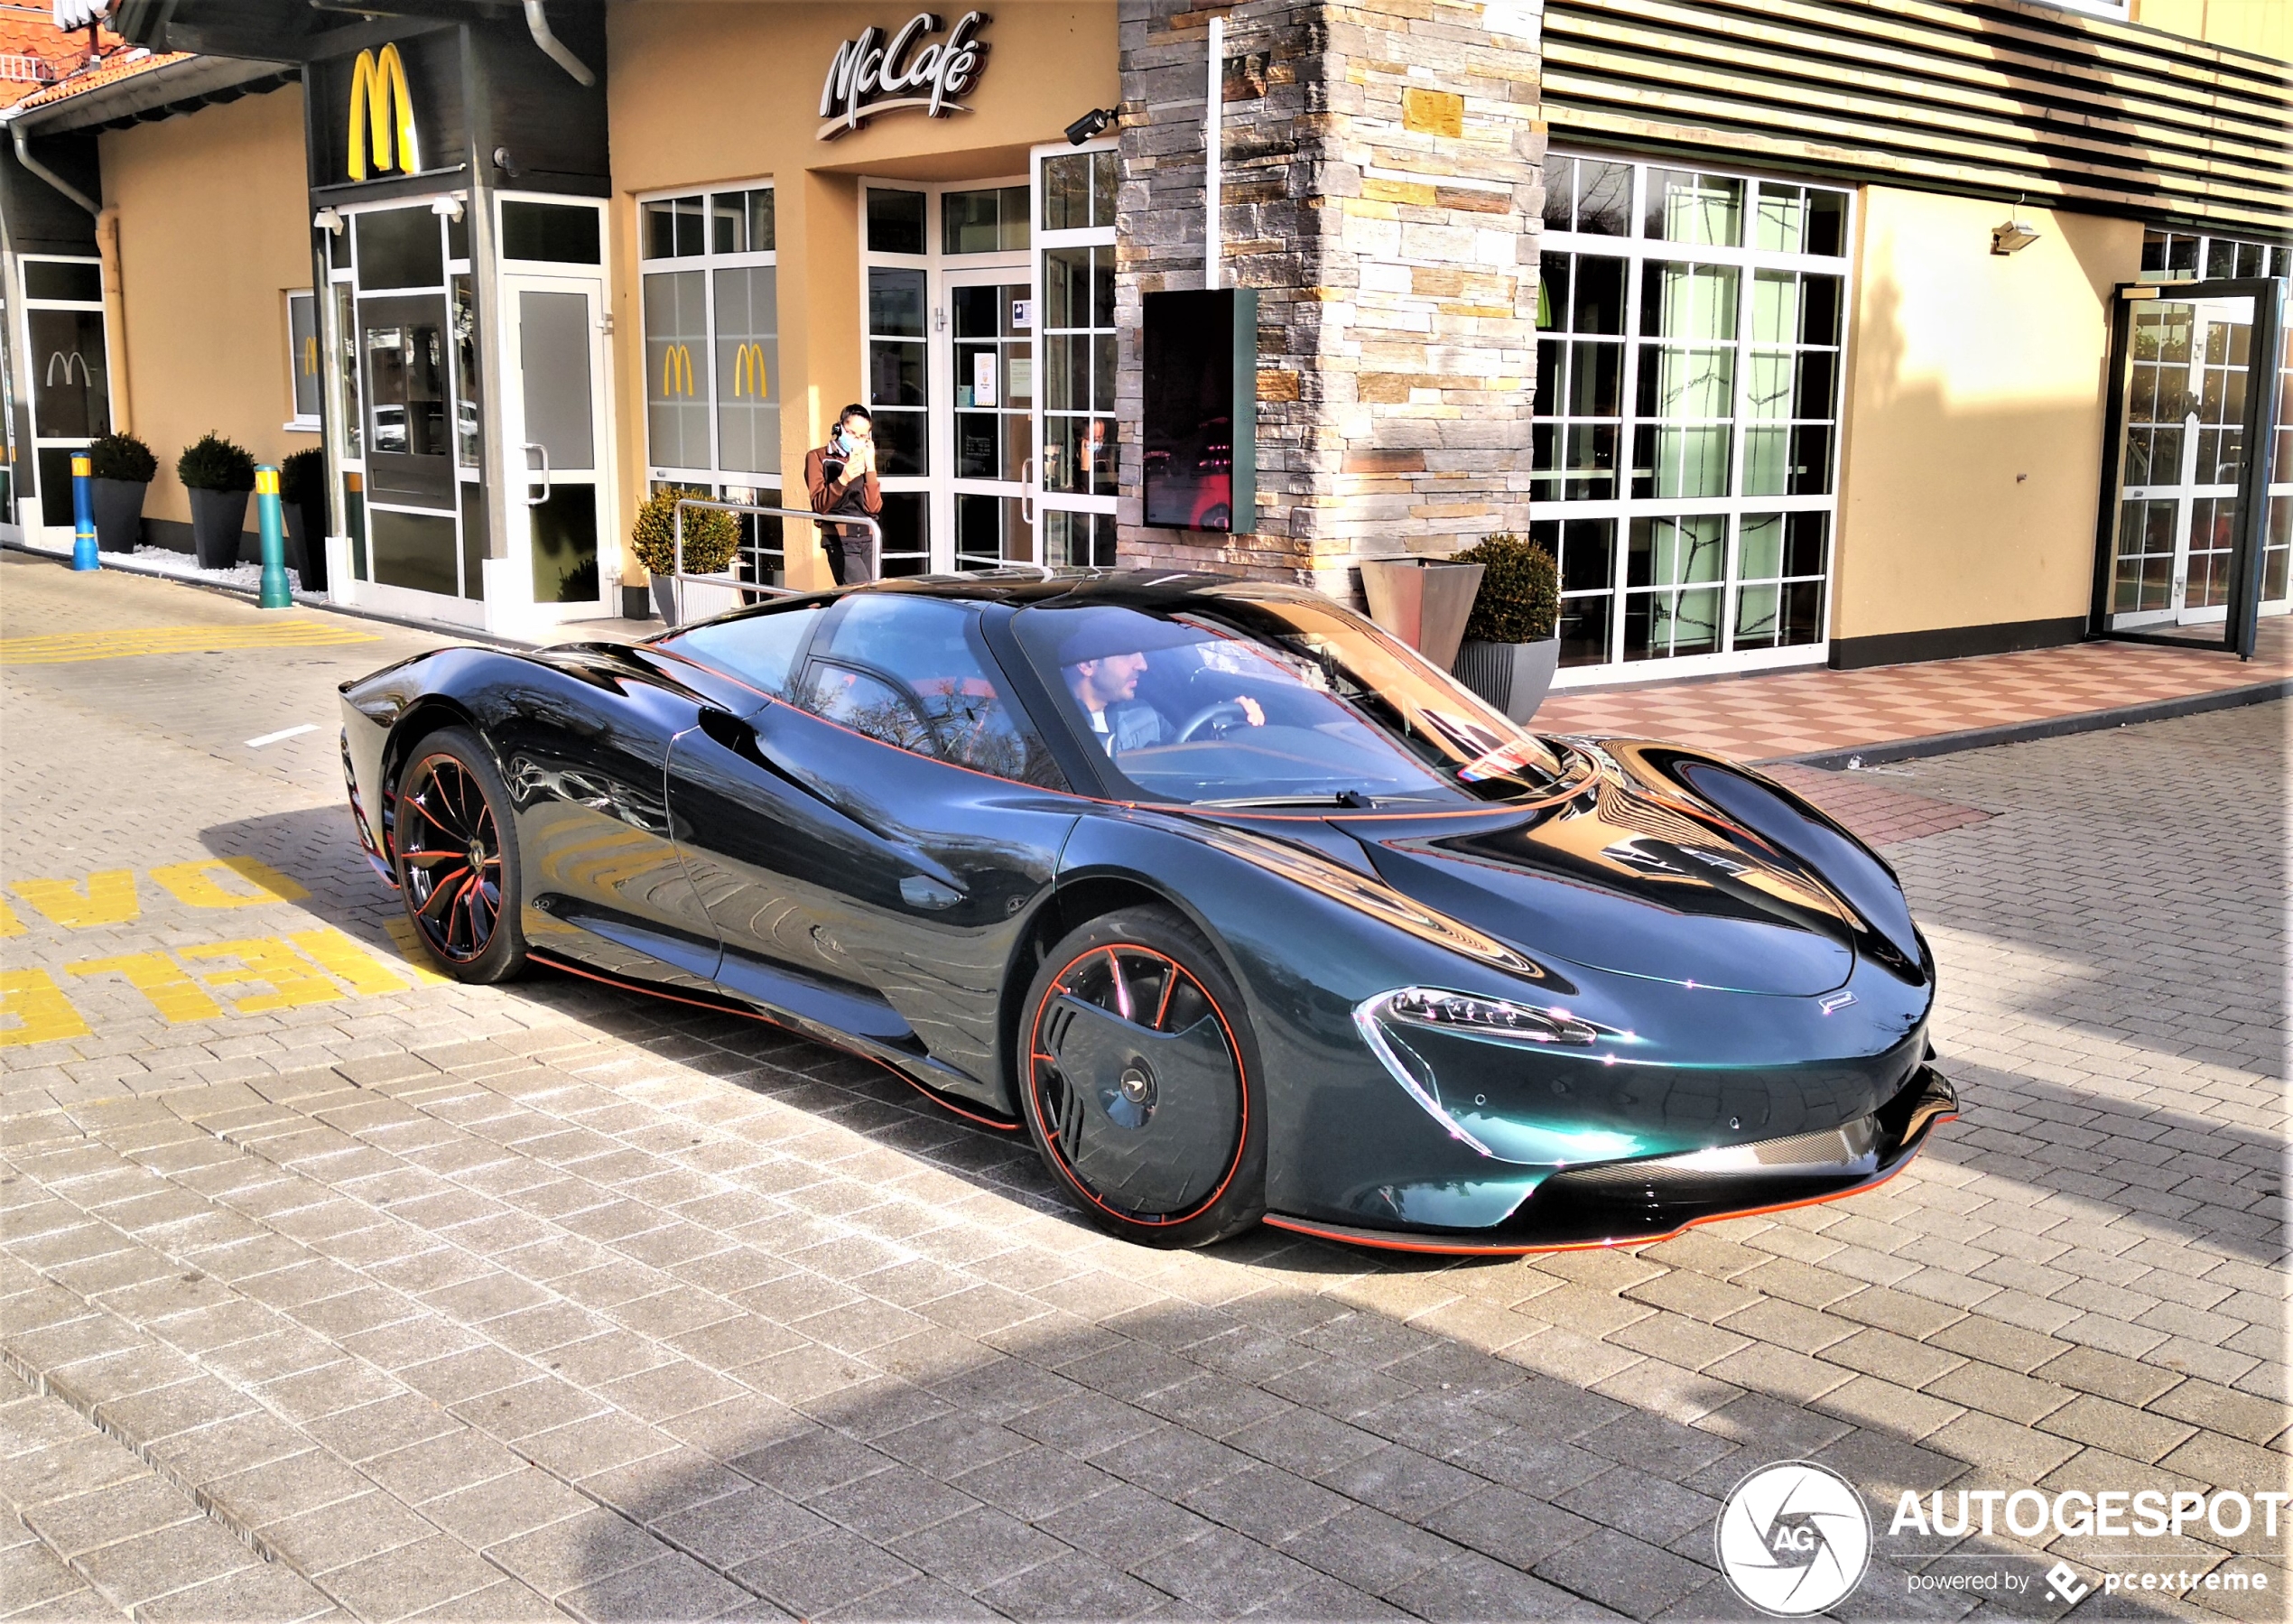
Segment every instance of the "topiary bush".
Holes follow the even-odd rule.
[[[323,450],[313,447],[296,451],[286,457],[280,465],[280,494],[283,502],[292,505],[311,505],[321,500],[324,492],[325,470]]]
[[[230,492],[251,491],[255,488],[255,463],[246,449],[210,432],[181,452],[175,468],[180,479],[187,488]]]
[[[1475,546],[1455,554],[1453,561],[1481,563],[1485,569],[1464,634],[1466,640],[1509,644],[1541,642],[1555,636],[1559,610],[1559,585],[1555,561],[1544,548],[1509,532],[1487,535]]]
[[[117,432],[97,439],[90,446],[91,476],[96,478],[147,484],[154,478],[157,469],[156,457],[144,442],[131,435]]]
[[[657,489],[640,508],[631,533],[632,549],[639,563],[652,575],[669,576],[676,571],[674,546],[675,503],[682,497],[708,496],[705,491],[671,486]],[[740,541],[740,526],[732,514],[705,509],[687,509],[683,519],[683,565],[686,574],[713,574],[729,568]]]

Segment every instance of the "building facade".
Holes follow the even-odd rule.
[[[146,538],[187,546],[173,451],[213,428],[265,457],[325,449],[330,594],[348,606],[513,636],[643,607],[645,578],[624,542],[638,503],[664,485],[766,508],[804,506],[799,469],[848,402],[872,410],[883,469],[886,571],[1116,562],[1253,572],[1352,596],[1362,558],[1452,552],[1496,530],[1532,535],[1561,566],[1564,683],[1956,655],[2284,611],[2293,503],[2280,311],[2289,259],[2288,19],[2266,0],[1034,0],[963,14],[792,3],[562,0],[527,13],[399,0],[352,12],[275,0],[117,0],[92,60],[74,42],[1,116],[10,535],[33,546],[68,541],[70,451],[108,430],[134,431],[161,456]],[[1155,294],[1209,286],[1256,298],[1255,502],[1215,529],[1146,522],[1143,313]],[[811,524],[759,515],[743,520],[752,579],[826,584]]]

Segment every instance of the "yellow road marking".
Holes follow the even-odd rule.
[[[323,968],[344,981],[361,996],[385,994],[407,990],[407,984],[342,932],[329,927],[317,930],[290,933],[287,938]]]
[[[14,892],[51,922],[72,930],[130,923],[139,916],[140,908],[132,869],[117,869],[90,873],[82,886],[65,880],[29,879],[13,883]]]
[[[206,908],[229,908],[283,901],[300,901],[309,896],[307,890],[292,879],[262,861],[246,856],[228,856],[153,868],[152,878],[186,905]],[[208,872],[218,868],[227,870],[256,888],[254,894],[225,889]]]
[[[248,939],[176,948],[177,956],[190,960],[237,957],[242,964],[204,972],[202,979],[211,987],[255,982],[266,983],[273,990],[240,998],[232,1006],[238,1014],[253,1014],[302,1005],[339,1000],[343,995],[336,986],[311,969],[284,943],[274,939]]]
[[[82,662],[146,655],[234,652],[241,650],[339,645],[380,640],[378,635],[315,621],[299,620],[242,626],[152,627],[44,635],[0,639],[0,665],[24,665]]]
[[[90,1029],[47,971],[36,970],[0,971],[0,1020],[13,1019],[17,1025],[0,1031],[0,1046],[37,1044],[90,1035]]]
[[[224,1013],[221,1007],[162,952],[152,952],[73,962],[64,968],[73,976],[119,974],[145,997],[166,1020],[176,1024],[218,1018]]]
[[[0,938],[25,934],[26,928],[4,899],[0,901]]]

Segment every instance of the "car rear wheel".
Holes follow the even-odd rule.
[[[1101,1227],[1128,1239],[1170,1248],[1204,1245],[1249,1227],[1263,1212],[1265,1119],[1256,1048],[1239,990],[1202,934],[1173,909],[1144,905],[1118,911],[1079,926],[1054,947],[1034,979],[1023,1012],[1022,1109],[1049,1170]]]
[[[418,939],[442,970],[467,983],[492,983],[513,977],[524,965],[526,951],[518,922],[519,868],[508,792],[483,742],[469,728],[454,726],[422,738],[399,776],[393,828],[402,898]]]

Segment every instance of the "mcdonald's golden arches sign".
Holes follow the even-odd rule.
[[[674,394],[692,395],[695,391],[694,369],[690,348],[682,343],[670,343],[664,351],[660,394],[664,397]]]
[[[395,42],[383,44],[379,51],[361,50],[353,69],[348,122],[348,179],[361,181],[369,178],[369,162],[377,175],[394,171],[412,176],[421,169],[413,105],[404,63]]]
[[[753,341],[740,343],[736,354],[732,394],[735,400],[749,394],[761,402],[768,398],[769,394],[764,349],[761,345]]]

